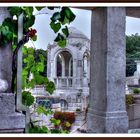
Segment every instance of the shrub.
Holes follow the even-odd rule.
[[[80,112],[81,110],[82,109],[78,108],[77,107],[76,112]]]
[[[58,111],[54,113],[54,119],[59,120],[61,121],[60,126],[63,130],[65,130],[69,131],[71,128],[71,127],[75,120],[75,113],[73,112],[64,112]]]
[[[71,127],[72,123],[71,125],[69,122],[65,122],[61,124],[62,129],[65,130],[70,131]]]
[[[73,112],[64,112],[58,111],[54,113],[54,118],[61,121],[63,123],[65,121],[67,121],[71,123],[71,124],[74,123],[75,119],[75,113]]]
[[[54,117],[56,120],[60,120],[62,123],[64,120],[64,116],[63,112],[59,111],[58,111],[54,113]]]
[[[31,92],[27,91],[23,91],[22,94],[22,101],[23,105],[27,106],[31,106],[34,102],[35,98],[34,100],[34,96],[32,96]]]
[[[133,89],[133,93],[135,94],[139,94],[140,92],[140,90],[138,88],[134,88],[136,89]]]
[[[134,98],[131,94],[127,94],[129,95],[126,95],[126,104],[127,106],[133,104],[134,104]]]

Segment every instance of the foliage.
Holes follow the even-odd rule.
[[[52,118],[51,121],[55,126],[59,126],[61,123],[61,121],[54,118]]]
[[[18,30],[18,18],[23,12],[23,38],[25,38],[28,34],[30,38],[30,39],[34,41],[38,40],[36,35],[35,35],[37,31],[36,30],[31,28],[35,21],[35,17],[33,14],[34,7],[10,7],[8,9],[10,13],[12,18],[6,18],[0,26],[0,46],[5,46],[7,43],[11,43],[13,51],[16,53],[15,49],[16,50],[18,42],[17,34]],[[25,45],[23,48],[23,56],[24,54],[23,61],[22,82],[22,86],[23,90],[25,90],[25,88],[34,88],[35,85],[42,85],[42,84],[46,86],[46,91],[47,91],[51,94],[52,94],[55,88],[53,81],[49,81],[44,72],[46,68],[44,64],[47,59],[44,58],[44,55],[39,53],[36,55],[37,50],[36,52],[33,48],[27,48]],[[55,40],[60,47],[65,47],[67,43],[66,38],[67,38],[69,34],[67,26],[67,24],[71,23],[75,18],[75,16],[69,7],[63,7],[61,9],[60,7],[60,12],[55,12],[51,18],[51,21],[50,26],[55,33],[57,33]],[[31,106],[34,101],[34,98],[29,91],[23,91],[22,95],[23,101],[22,99],[23,104],[27,106]],[[34,126],[32,125],[30,129],[30,133],[35,133],[33,132],[42,133],[46,133],[50,132],[46,126]],[[44,107],[40,106],[37,111],[40,115],[40,113],[45,113],[43,114],[47,115],[52,111],[45,110]],[[35,7],[38,10],[40,10],[45,7]],[[47,8],[53,11],[55,7],[49,7]],[[56,128],[50,131],[51,132],[53,133],[56,132]],[[63,132],[67,133],[67,131],[62,131],[57,130],[57,132]],[[31,73],[33,76],[33,78],[30,78]],[[55,123],[59,122],[57,121],[57,119]]]
[[[140,89],[136,88],[134,88],[133,91],[134,94],[139,94],[140,93]]]
[[[23,13],[23,22],[24,22],[23,26],[23,30],[24,36],[28,33],[27,32],[31,31],[30,29],[34,23],[35,21],[35,15],[33,15],[34,8],[32,7],[20,7],[16,6],[18,7],[9,7],[8,9],[12,17],[14,17],[13,19],[11,18],[6,18],[0,27],[0,40],[1,38],[0,46],[2,46],[6,44],[7,43],[12,42],[14,47],[17,43],[17,30],[18,22],[17,20],[19,16]],[[67,38],[69,34],[67,26],[67,24],[70,24],[75,18],[75,16],[71,9],[67,7],[64,7],[60,8],[59,6],[60,10],[59,12],[54,12],[54,13],[51,18],[51,21],[50,26],[55,33],[57,33],[56,39],[55,40],[60,47],[65,47],[67,42],[66,39]],[[46,7],[34,7],[37,8],[35,9],[39,11]],[[48,7],[48,9],[53,10],[55,9],[53,8],[59,8],[57,7]],[[37,36],[32,37],[34,38],[30,37],[35,41],[37,38]]]
[[[82,110],[79,108],[77,108],[76,111],[79,112]]]
[[[35,127],[30,127],[29,129],[29,133],[49,133],[49,131],[47,127],[45,126],[33,126]]]
[[[132,104],[134,104],[134,98],[132,94],[129,94],[125,96],[126,98],[126,105],[128,106]]]
[[[51,18],[51,21],[50,26],[56,34],[57,33],[58,33],[56,39],[55,37],[55,42],[57,42],[57,44],[61,47],[65,47],[67,43],[66,38],[68,37],[69,33],[67,26],[67,24],[69,24],[75,19],[75,15],[74,14],[71,10],[70,8],[66,7],[61,7],[63,8],[59,11],[61,12],[55,12]],[[62,26],[66,25],[65,26],[65,27]]]
[[[68,122],[64,123],[63,126],[64,124],[63,128],[64,127],[63,129],[60,127],[61,121],[54,118],[50,118],[52,119],[49,121],[52,121],[50,122],[54,124],[54,128],[49,128],[46,126],[40,126],[35,124],[36,122],[40,122],[38,121],[30,121],[30,124],[29,133],[69,133],[69,130],[71,126],[72,125]],[[50,115],[54,112],[51,111],[53,110],[47,109],[46,108],[42,106],[38,106],[36,110],[36,111],[40,116],[40,114],[44,114],[45,116]]]
[[[44,73],[45,65],[46,59],[45,61],[44,55],[46,55],[41,49],[36,51],[35,49],[31,47],[27,48],[25,45],[23,48],[23,63],[22,80],[23,85],[22,83],[22,85],[23,89],[28,88],[34,88],[36,84],[37,85],[45,85],[46,87],[46,91],[48,91],[51,95],[55,89],[55,86],[53,82],[48,80],[48,78],[42,73]],[[32,78],[29,77],[32,75]],[[39,53],[42,52],[44,53]]]
[[[64,112],[58,111],[54,113],[54,118],[53,119],[54,125],[58,128],[62,128],[62,130],[65,130],[70,131],[71,127],[75,120],[75,113],[71,112]]]
[[[50,109],[49,109],[45,110],[47,109],[43,106],[38,106],[36,110],[36,111],[39,115],[42,114],[46,115],[46,116],[53,113],[54,112]]]
[[[74,123],[75,119],[75,113],[73,112],[66,112],[56,111],[54,114],[54,118],[58,120],[61,120],[61,122],[67,121],[71,123]]]
[[[136,70],[136,65],[135,60],[140,60],[140,35],[136,33],[134,36],[133,34],[130,36],[126,36],[126,59],[127,57],[126,62],[126,76],[131,76],[133,75],[135,70]]]
[[[65,130],[70,131],[71,127],[72,124],[67,121],[65,123],[64,121],[61,125],[62,129]]]
[[[34,102],[34,98],[31,93],[32,92],[27,91],[23,91],[22,94],[22,103],[26,106],[31,106]]]
[[[134,60],[136,59],[134,58],[135,59],[131,58],[127,58],[126,63],[126,76],[133,76],[135,71],[136,71],[136,64]]]

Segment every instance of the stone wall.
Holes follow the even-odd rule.
[[[129,106],[127,109],[128,116],[129,120],[129,129],[133,129],[140,128],[140,104],[138,103],[130,105]]]

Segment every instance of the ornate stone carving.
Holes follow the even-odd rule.
[[[8,88],[8,82],[6,80],[0,79],[0,93],[6,92]]]

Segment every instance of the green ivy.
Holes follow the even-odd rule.
[[[23,91],[27,88],[34,88],[36,84],[37,85],[44,85],[49,93],[52,94],[55,89],[55,86],[53,82],[48,79],[44,73],[46,67],[45,65],[46,61],[45,57],[46,53],[38,54],[35,52],[41,52],[43,51],[39,50],[38,51],[33,48],[32,47],[28,48],[24,45],[22,49],[23,53],[23,61],[22,82],[22,90],[23,88],[22,97],[22,103],[26,106],[31,106],[34,102],[34,98],[31,93],[31,92],[27,91]],[[0,26],[0,47],[4,46],[8,43],[11,43],[12,49],[14,52],[16,48],[18,41],[17,35],[18,31],[18,18],[23,12],[23,23],[24,21],[23,28],[23,37],[26,36],[29,30],[33,25],[35,21],[35,17],[33,14],[33,7],[21,7],[15,6],[17,7],[8,7],[9,12],[12,18],[6,18]],[[69,24],[75,19],[75,16],[71,9],[67,7],[61,7],[63,8],[57,7],[48,7],[49,10],[54,10],[54,8],[60,8],[60,12],[56,12],[52,15],[51,20],[50,26],[51,28],[56,34],[55,42],[61,47],[65,47],[67,44],[67,38],[69,34],[69,32],[67,26]],[[66,131],[55,129],[47,130],[49,129],[45,126],[35,126],[31,127],[29,132],[32,133],[68,133],[68,131]],[[37,112],[39,113],[43,113],[47,115],[52,113],[51,110],[47,110],[43,107],[38,107]],[[38,40],[36,34],[33,38],[29,38],[34,41]],[[38,11],[45,7],[35,7]],[[30,79],[29,78],[30,74],[32,74],[34,78]],[[54,123],[59,123],[59,120],[55,120]]]
[[[31,106],[34,102],[35,98],[34,100],[34,96],[32,96],[31,92],[27,91],[23,91],[22,94],[22,103],[26,106]]]
[[[28,88],[34,88],[36,84],[37,85],[44,85],[47,92],[48,91],[51,95],[55,89],[55,86],[53,82],[49,80],[46,76],[42,75],[43,71],[44,73],[45,65],[46,61],[43,54],[37,53],[36,54],[37,49],[36,51],[35,49],[31,47],[27,48],[25,45],[23,48],[23,64],[22,79],[23,83],[22,85],[23,89]],[[32,79],[29,79],[30,74],[34,75]]]

